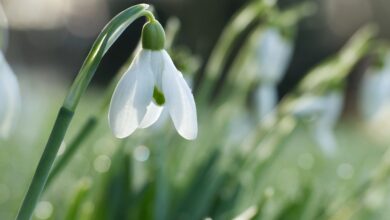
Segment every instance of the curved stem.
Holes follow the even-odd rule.
[[[112,19],[105,27],[93,45],[91,50],[88,55],[68,93],[58,115],[55,123],[33,178],[18,214],[17,220],[29,220],[31,217],[38,199],[44,188],[51,168],[57,154],[59,148],[63,140],[75,110],[79,102],[81,97],[84,93],[93,77],[100,62],[104,55],[113,44],[128,26],[137,19],[145,15],[149,20],[154,18],[151,12],[147,11],[148,5],[144,4],[139,4],[125,10]]]
[[[112,19],[110,23],[104,28],[93,45],[92,48],[87,57],[68,93],[65,99],[63,106],[68,109],[74,111],[81,97],[84,93],[91,80],[94,75],[99,64],[102,58],[108,50],[117,39],[130,24],[140,17],[146,16],[148,20],[153,20],[154,16],[148,10],[147,12],[148,5],[140,4],[125,10]]]

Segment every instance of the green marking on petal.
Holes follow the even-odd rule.
[[[156,87],[154,87],[153,96],[153,98],[156,104],[160,106],[162,106],[165,102],[165,98],[163,93]]]

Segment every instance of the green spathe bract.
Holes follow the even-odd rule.
[[[165,33],[163,28],[160,23],[156,20],[152,20],[144,25],[142,32],[142,45],[144,49],[155,50],[160,50],[164,49],[165,43]]]

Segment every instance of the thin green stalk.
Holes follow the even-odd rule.
[[[91,181],[89,178],[85,178],[80,181],[78,186],[77,187],[74,197],[72,199],[67,212],[64,219],[67,220],[72,220],[77,219],[80,214],[81,208],[83,203],[86,199],[91,188]]]
[[[170,193],[169,192],[169,183],[168,172],[167,161],[169,161],[168,155],[169,157],[167,147],[173,146],[169,143],[172,143],[173,137],[171,134],[164,142],[162,142],[160,146],[157,146],[156,165],[157,169],[156,184],[156,197],[154,207],[155,212],[154,219],[157,220],[163,220],[168,218],[169,202]]]
[[[154,219],[157,220],[162,220],[166,219],[167,215],[168,201],[167,197],[168,197],[167,183],[166,168],[165,164],[167,155],[166,149],[162,147],[158,147],[158,151],[159,151],[156,159],[157,161],[157,176],[156,180],[157,184],[156,185],[157,189],[156,191],[155,214]]]
[[[73,112],[67,109],[62,107],[59,112],[50,136],[45,149],[42,156],[40,160],[32,181],[29,188],[17,217],[17,220],[27,220],[31,218],[32,213],[39,198],[39,196],[43,189],[49,172],[58,150],[62,142],[64,136],[73,116]]]
[[[74,154],[80,145],[94,130],[94,129],[98,123],[98,118],[93,116],[88,119],[88,120],[84,125],[78,134],[72,141],[64,154],[53,167],[48,178],[45,189],[46,187],[47,189],[52,182],[52,181],[62,170]]]
[[[99,64],[104,55],[112,45],[129,25],[137,19],[145,15],[150,20],[155,18],[150,11],[147,11],[148,5],[144,4],[139,4],[125,10],[112,19],[105,27],[98,37],[94,44],[70,89],[68,94],[65,99],[64,103],[59,112],[54,126],[29,188],[18,213],[17,220],[29,220],[31,217],[39,197],[43,190],[47,180],[51,168],[57,154],[59,148],[63,140],[75,110],[81,98],[88,86],[91,80],[94,75]]]

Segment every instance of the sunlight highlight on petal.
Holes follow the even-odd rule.
[[[187,84],[182,75],[174,66],[168,54],[165,51],[164,55],[165,59],[165,66],[162,79],[163,89],[164,94],[166,97],[166,103],[173,122],[175,127],[180,135],[185,138],[191,140],[196,139],[198,130],[197,121],[197,116],[194,98],[190,89]]]
[[[163,107],[161,106],[156,105],[154,102],[152,102],[148,105],[146,113],[139,126],[139,128],[146,128],[150,126],[156,122],[159,118],[163,110]]]
[[[148,67],[150,62],[150,53],[147,51],[141,51],[138,56],[130,67],[127,73],[120,80],[115,90],[111,101],[109,113],[109,120],[110,126],[115,136],[119,138],[125,138],[135,131],[135,130],[140,124],[146,113],[146,109],[152,98],[154,83],[153,75]]]

